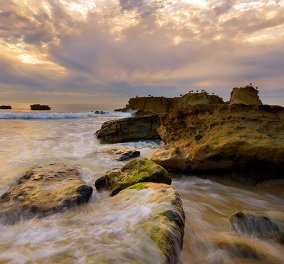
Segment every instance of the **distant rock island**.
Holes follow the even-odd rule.
[[[13,108],[9,105],[2,105],[1,104],[0,109],[11,109]]]
[[[30,105],[31,110],[51,110],[51,108],[47,105],[33,104],[34,105]]]

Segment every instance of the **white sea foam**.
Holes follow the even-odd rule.
[[[104,114],[96,114],[95,112],[75,113],[52,113],[54,112],[46,113],[18,113],[10,112],[8,113],[0,113],[0,119],[25,119],[29,120],[34,119],[80,119],[90,118],[105,117],[122,117],[120,118],[132,116],[131,115],[131,113],[125,113],[117,112],[115,113],[111,112],[107,112]]]

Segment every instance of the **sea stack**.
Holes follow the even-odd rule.
[[[51,108],[47,105],[33,104],[34,105],[30,105],[31,110],[51,110]]]
[[[230,104],[236,104],[255,105],[262,105],[262,103],[258,95],[258,91],[257,88],[256,88],[251,85],[246,85],[248,86],[237,88],[233,88],[232,92],[231,93]]]
[[[1,104],[0,109],[11,109],[13,108],[9,105],[2,105]]]

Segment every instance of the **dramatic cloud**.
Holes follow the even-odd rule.
[[[176,96],[191,89],[205,89],[219,94],[227,100],[232,87],[246,84],[252,82],[259,86],[265,103],[284,104],[284,1],[205,0],[20,0],[8,0],[0,2],[0,101],[26,101],[30,100],[81,103],[103,103],[116,106],[125,102],[130,96],[151,94],[155,95]]]

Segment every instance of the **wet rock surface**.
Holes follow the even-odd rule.
[[[145,182],[153,182],[160,183],[171,184],[171,178],[168,173],[164,168],[153,162],[149,160],[143,159],[135,160],[128,163],[120,169],[119,168],[108,172],[107,174],[99,178],[95,183],[97,190],[107,190],[111,191],[111,195],[114,195],[126,188],[135,184]]]
[[[75,206],[86,202],[90,199],[92,192],[92,187],[85,184],[85,183],[81,178],[79,169],[70,165],[58,164],[51,164],[32,169],[23,176],[0,197],[0,221],[6,223],[13,223],[23,218],[29,218],[37,216],[44,216],[58,212],[67,208]]]
[[[146,140],[150,140],[159,139],[159,134],[158,136],[157,130],[160,124],[160,119],[159,115],[147,115],[145,116],[141,116],[125,118],[106,122],[102,125],[101,129],[96,132],[97,138],[101,140],[102,143],[115,143],[133,141]]]
[[[284,220],[280,221],[276,219],[272,219],[267,216],[246,212],[236,212],[228,218],[231,224],[233,229],[238,233],[242,235],[246,235],[266,239],[271,239],[277,242],[284,243]]]

